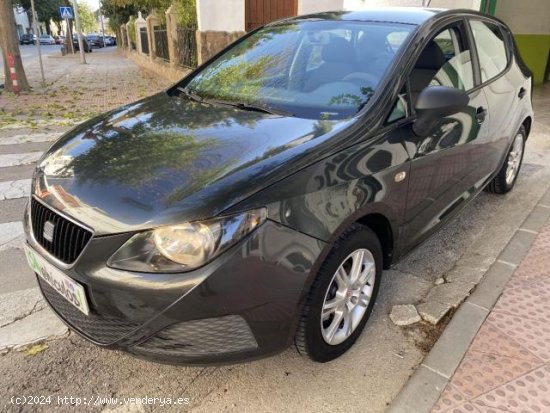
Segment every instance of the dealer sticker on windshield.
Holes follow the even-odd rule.
[[[73,305],[82,312],[87,315],[89,314],[89,310],[83,286],[64,274],[52,265],[46,261],[35,252],[29,246],[25,245],[25,254],[28,262],[32,270]]]

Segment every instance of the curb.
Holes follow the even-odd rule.
[[[516,268],[527,254],[532,243],[542,227],[550,218],[550,188],[541,198],[528,216],[514,234],[507,245],[484,275],[472,294],[463,302],[433,347],[390,405],[387,412],[394,413],[429,413],[439,398],[461,361],[481,326],[505,288]]]

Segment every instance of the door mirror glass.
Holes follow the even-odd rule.
[[[418,97],[415,106],[415,110],[417,114],[417,119],[413,126],[414,132],[420,136],[426,136],[433,132],[434,129],[442,118],[455,114],[464,110],[467,106],[469,102],[469,96],[464,91],[445,86],[429,86],[422,91]]]

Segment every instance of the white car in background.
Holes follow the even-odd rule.
[[[53,45],[55,45],[55,39],[50,35],[41,35],[39,38],[39,40],[40,44]]]

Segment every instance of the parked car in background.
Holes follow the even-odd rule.
[[[34,43],[36,39],[36,35],[32,34],[23,34],[20,39],[20,43],[21,45],[25,45],[34,44]]]
[[[105,45],[108,46],[114,46],[116,45],[116,41],[115,37],[111,36],[106,36],[105,39]]]
[[[86,36],[82,36],[82,40],[84,48],[85,53],[90,53],[92,52],[92,48],[90,44],[88,42],[86,38]],[[79,51],[80,50],[79,45],[78,38],[75,34],[75,36],[73,36],[73,46],[75,51]]]
[[[504,195],[515,186],[534,116],[531,103],[532,74],[520,57],[509,28],[499,20],[477,12],[460,10],[380,8],[366,11],[321,13],[274,22],[252,31],[167,90],[84,122],[58,140],[37,163],[24,220],[27,256],[45,298],[64,323],[93,343],[153,360],[185,364],[224,363],[267,356],[282,351],[293,341],[299,352],[318,362],[327,362],[345,353],[357,341],[371,314],[384,270],[452,219],[483,190]],[[355,356],[369,357],[369,341]]]
[[[103,38],[103,36],[99,35],[87,35],[86,38],[91,47],[103,48],[105,46]]]
[[[41,35],[40,34],[39,39],[40,44],[49,45],[55,45],[55,39],[50,35]]]

